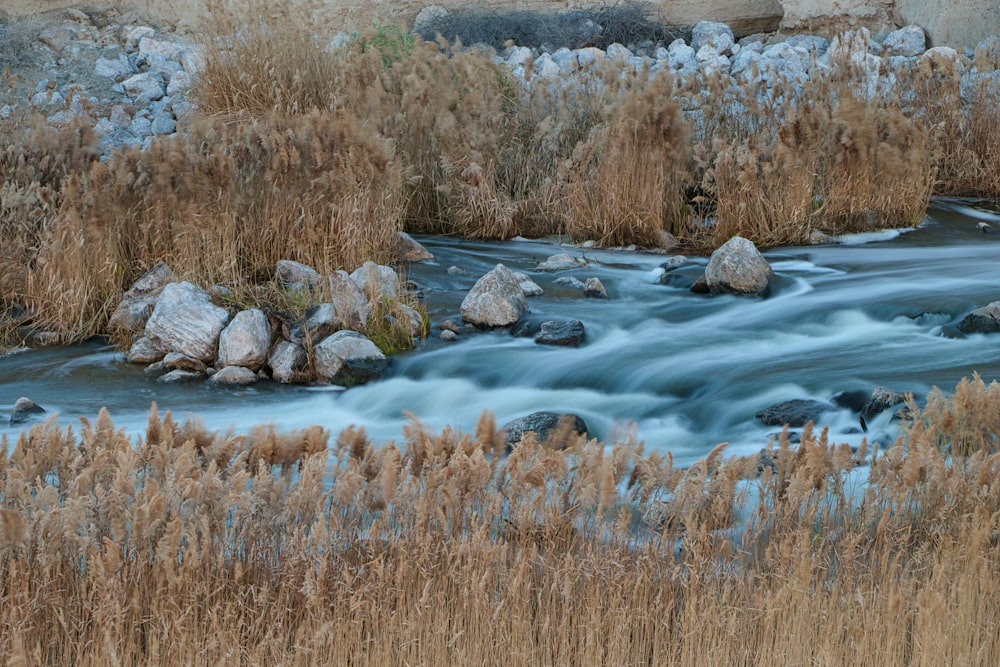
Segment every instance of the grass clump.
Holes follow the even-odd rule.
[[[899,446],[874,454],[829,442],[826,433],[807,428],[796,450],[783,438],[769,451],[772,464],[758,474],[759,459],[723,458],[723,445],[689,469],[676,469],[669,454],[649,453],[629,438],[606,446],[566,434],[542,444],[530,436],[507,457],[499,456],[495,422],[485,414],[474,434],[434,433],[413,422],[400,445],[375,446],[360,428],[348,428],[335,439],[318,426],[284,434],[264,425],[242,435],[212,432],[152,411],[145,432],[133,439],[116,429],[107,412],[74,428],[49,421],[0,446],[0,623],[0,653],[26,662],[95,665],[114,659],[133,664],[240,660],[314,665],[316,656],[338,664],[465,663],[683,664],[759,662],[881,664],[946,663],[956,655],[992,663],[1000,654],[1000,562],[995,555],[1000,493],[996,443],[964,453],[941,451],[937,437],[961,438],[941,416],[949,412],[965,420],[987,403],[995,415],[998,394],[975,377],[956,396],[915,415]]]

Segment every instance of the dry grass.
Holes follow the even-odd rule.
[[[107,412],[75,429],[39,424],[0,451],[0,650],[16,664],[261,664],[613,664],[995,664],[1000,656],[1000,560],[997,555],[1000,508],[1000,454],[995,441],[1000,392],[976,378],[917,414],[898,445],[875,455],[828,442],[826,434],[807,429],[795,451],[783,439],[772,452],[773,465],[756,477],[757,460],[723,459],[723,445],[687,471],[627,440],[607,446],[562,436],[542,445],[530,439],[507,458],[499,457],[494,422],[485,414],[475,435],[428,432],[415,422],[405,430],[402,446],[374,447],[362,430],[348,428],[328,451],[328,434],[317,427],[282,435],[265,426],[244,435],[216,433],[151,412],[147,432],[133,441],[116,431]],[[989,435],[985,446],[961,455],[940,450],[938,443],[965,438],[970,429]],[[851,471],[868,464],[866,484]]]

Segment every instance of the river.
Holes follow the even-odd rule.
[[[117,426],[136,433],[144,427],[151,402],[181,418],[196,418],[212,429],[245,430],[258,423],[273,423],[284,430],[318,423],[336,433],[350,425],[363,426],[378,442],[398,441],[410,413],[430,428],[472,431],[483,409],[493,411],[499,424],[538,410],[575,412],[586,420],[593,436],[611,442],[633,428],[648,450],[672,451],[678,464],[690,464],[721,442],[730,442],[730,454],[748,454],[761,449],[778,429],[762,425],[753,415],[774,403],[799,397],[828,401],[837,391],[870,390],[875,384],[923,395],[935,386],[949,392],[962,377],[977,371],[988,382],[1000,376],[1000,335],[955,336],[954,325],[970,310],[999,299],[1000,214],[969,202],[937,200],[918,229],[850,237],[836,245],[778,249],[765,253],[779,279],[769,298],[708,297],[691,293],[686,287],[705,266],[705,257],[677,270],[674,284],[661,285],[663,255],[563,248],[551,241],[476,242],[422,238],[437,260],[412,266],[407,276],[421,287],[435,331],[422,347],[397,357],[382,380],[345,391],[264,383],[234,390],[202,384],[162,385],[149,378],[108,345],[95,341],[76,346],[33,350],[0,360],[0,404],[6,412],[19,396],[27,396],[69,423],[107,406]],[[449,318],[459,321],[459,304],[476,279],[499,262],[530,274],[546,293],[528,300],[533,318],[580,319],[587,329],[587,341],[579,348],[550,348],[502,331],[464,335],[451,344],[438,340],[436,324]],[[823,416],[835,441],[858,444],[862,437],[857,416],[843,409]],[[554,275],[532,271],[540,260],[563,251],[586,256],[590,267]],[[609,292],[609,300],[584,299],[581,291],[552,283],[559,276],[599,277]],[[892,441],[888,412],[871,422],[868,437]],[[992,223],[998,233],[984,234],[976,228],[980,222]],[[0,432],[15,436],[20,430],[4,422]]]

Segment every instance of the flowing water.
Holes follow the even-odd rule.
[[[840,390],[870,390],[875,384],[923,395],[936,385],[946,391],[976,370],[988,382],[1000,376],[1000,335],[955,336],[954,326],[967,311],[999,299],[1000,234],[983,234],[975,225],[982,220],[1000,229],[999,214],[969,203],[937,201],[918,230],[851,237],[838,245],[780,249],[766,254],[779,280],[768,299],[699,296],[686,289],[707,263],[703,257],[678,270],[673,284],[660,284],[664,256],[629,252],[585,250],[590,267],[552,275],[532,271],[540,260],[564,250],[579,256],[583,251],[538,241],[491,243],[422,238],[437,260],[411,267],[409,277],[421,287],[432,323],[459,318],[459,304],[476,279],[499,262],[530,274],[545,290],[545,295],[528,299],[533,318],[583,320],[588,338],[580,348],[553,348],[502,332],[469,334],[450,344],[436,339],[437,329],[423,347],[397,357],[383,380],[345,391],[264,383],[241,389],[216,388],[206,384],[162,385],[147,377],[112,348],[95,342],[67,348],[35,350],[0,360],[0,406],[10,407],[18,396],[28,396],[68,423],[79,417],[92,418],[106,405],[117,426],[136,432],[143,427],[152,401],[181,418],[194,417],[212,428],[244,430],[258,423],[274,423],[285,430],[317,423],[336,433],[350,425],[364,426],[378,442],[398,441],[410,414],[435,430],[449,425],[470,432],[484,409],[494,413],[499,424],[538,410],[574,412],[585,419],[594,437],[611,441],[633,429],[649,450],[672,451],[678,464],[691,463],[722,441],[731,442],[729,453],[746,454],[759,450],[778,429],[762,425],[753,415],[776,402],[797,398],[829,399]],[[844,410],[823,416],[836,441],[858,444],[862,437],[856,415]],[[581,291],[552,283],[560,276],[599,277],[609,292],[609,300],[584,299]],[[892,437],[888,412],[872,422],[869,437]],[[17,434],[5,421],[0,433]]]

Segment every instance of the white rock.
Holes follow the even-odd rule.
[[[246,386],[257,382],[259,378],[255,372],[245,367],[239,366],[228,366],[219,370],[209,378],[208,382],[215,385],[232,386]]]
[[[461,311],[463,320],[478,326],[491,327],[508,326],[515,323],[528,309],[527,302],[515,275],[501,263],[478,280],[462,302]]]
[[[300,345],[287,341],[281,340],[273,346],[268,356],[268,364],[271,368],[273,380],[284,384],[305,382],[309,380],[311,376],[308,367],[308,356],[305,349]]]
[[[399,277],[395,270],[390,267],[377,264],[371,261],[367,261],[360,267],[350,274],[351,278],[368,298],[370,306],[383,299],[396,300],[399,293]]]
[[[331,383],[349,387],[376,379],[387,367],[389,360],[374,343],[363,335],[353,331],[340,331],[325,339],[313,348],[316,372],[319,378]]]
[[[678,39],[671,43],[668,49],[670,69],[680,76],[689,76],[699,71],[699,65],[695,49],[685,43],[683,39]]]
[[[163,57],[168,60],[180,61],[184,52],[190,50],[190,46],[185,42],[160,35],[151,34],[143,36],[138,39],[138,50],[140,54],[144,56],[153,55],[158,55]]]
[[[692,31],[692,46],[696,51],[701,49],[703,45],[710,44],[720,55],[729,52],[734,43],[734,38],[732,30],[726,24],[707,21],[701,21],[695,25]]]
[[[328,279],[331,295],[331,303],[334,313],[343,328],[364,332],[370,315],[370,308],[368,300],[364,293],[355,281],[344,271],[335,271]]]
[[[140,333],[144,328],[154,309],[157,299],[165,286],[175,281],[175,277],[172,271],[164,262],[160,262],[150,269],[138,279],[124,295],[118,307],[109,319],[108,325],[112,329],[133,333]]]
[[[121,83],[123,89],[126,95],[132,98],[136,105],[143,106],[160,99],[165,95],[165,88],[162,74],[145,72],[130,77]]]
[[[926,49],[926,36],[923,29],[915,25],[909,25],[889,33],[883,40],[883,47],[888,55],[905,56],[920,56]]]
[[[145,328],[145,334],[156,347],[166,352],[179,352],[193,358],[208,362],[215,358],[218,336],[230,319],[226,310],[211,303],[207,293],[188,282],[165,285]]]
[[[714,293],[728,292],[733,294],[759,296],[766,293],[774,276],[771,267],[752,242],[739,236],[735,236],[713,252],[705,270],[705,276],[709,289]]]
[[[606,58],[619,65],[623,64],[635,55],[631,50],[619,43],[611,43],[606,50]]]
[[[566,253],[561,253],[549,257],[535,267],[535,270],[554,272],[582,268],[588,266],[585,260],[576,258]]]
[[[522,291],[526,297],[539,296],[544,295],[544,290],[526,274],[521,272],[514,272],[514,275],[517,280]]]
[[[218,355],[216,367],[240,366],[256,371],[262,367],[266,361],[272,333],[269,321],[260,309],[249,309],[238,313],[220,334]]]

